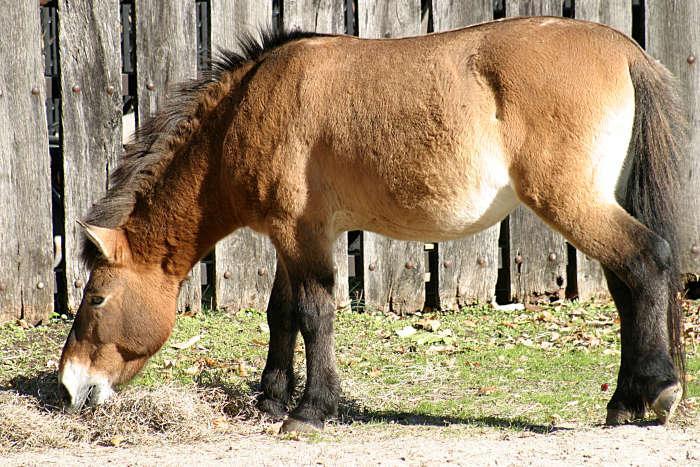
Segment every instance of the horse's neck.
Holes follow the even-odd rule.
[[[215,146],[216,138],[199,137],[198,141],[207,141],[206,145],[192,142],[183,146],[180,153],[176,155],[147,197],[138,203],[131,217],[125,226],[128,233],[132,253],[136,259],[145,263],[161,263],[167,272],[178,277],[184,277],[194,264],[213,247],[216,242],[238,227],[236,218],[225,193],[220,193],[220,152]]]

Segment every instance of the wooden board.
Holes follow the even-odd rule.
[[[344,4],[345,0],[283,0],[283,12],[282,19],[285,30],[296,30],[311,31],[323,33],[341,34],[345,32]]]
[[[679,236],[679,244],[681,272],[689,275],[696,280],[700,277],[700,79],[700,12],[700,3],[696,0],[647,0],[646,5],[647,18],[646,39],[647,51],[670,69],[683,85],[685,101],[689,110],[689,128],[690,144],[686,156],[681,162],[681,181],[683,192],[679,206],[681,217]]]
[[[437,274],[438,292],[438,306],[442,309],[454,309],[470,303],[491,301],[494,294],[498,273],[498,243],[500,226],[498,224],[484,231],[460,240],[438,243],[437,248],[438,259],[436,272],[431,270],[431,274]],[[459,28],[493,19],[492,0],[482,0],[458,1],[454,0],[433,0],[432,13],[435,32]]]
[[[428,271],[424,256],[424,243],[397,241],[369,232],[364,232],[362,241],[363,253],[364,298],[366,306],[384,310],[392,310],[399,313],[410,312],[422,309],[425,301],[425,290],[424,273]],[[358,0],[358,29],[360,37],[375,38],[382,38],[418,35],[421,31],[421,0],[382,0],[376,1]]]
[[[168,97],[169,88],[181,82],[196,78],[196,12],[194,2],[163,2],[155,0],[139,0],[135,5],[137,90],[138,103],[137,124],[142,123],[156,112],[158,108]],[[196,264],[190,273],[192,279],[184,282],[178,302],[178,309],[198,311],[201,307],[200,265]]]
[[[54,277],[52,267],[53,247],[51,201],[51,175],[45,103],[45,81],[43,71],[39,9],[37,2],[0,2],[0,30],[3,34],[0,52],[0,156],[0,250],[0,322],[22,318],[33,325],[48,318],[53,308]]]
[[[84,267],[79,257],[82,233],[75,220],[83,218],[92,204],[104,195],[108,185],[109,174],[114,168],[121,152],[122,108],[121,54],[119,48],[121,27],[118,0],[95,3],[89,0],[60,0],[58,4],[61,86],[64,193],[64,246],[68,311],[77,312],[89,272]]]
[[[387,38],[419,35],[421,31],[421,0],[357,0],[358,33],[360,37],[373,38]]]
[[[506,16],[561,16],[563,7],[563,0],[506,0]]]
[[[432,0],[432,7],[433,28],[435,32],[444,31],[460,28],[470,25],[492,20],[493,18],[493,4],[492,0]]]
[[[214,296],[216,307],[234,311],[245,308],[266,309],[275,273],[276,259],[274,248],[268,238],[249,229],[240,229],[218,243],[215,249],[215,276],[214,280],[215,290]],[[211,0],[211,42],[215,57],[217,49],[239,50],[238,39],[244,33],[255,33],[262,27],[269,27],[272,20],[272,2],[245,2],[230,0]]]
[[[282,26],[287,30],[297,29],[322,33],[341,34],[345,32],[344,0],[283,0]],[[348,270],[347,233],[343,233],[334,244],[334,267],[335,281],[334,294],[336,306],[340,308],[350,305],[348,278]]]
[[[509,261],[511,284],[510,299],[517,301],[529,301],[532,297],[545,294],[563,293],[566,286],[567,249],[564,238],[544,224],[533,212],[521,205],[511,215],[509,219],[510,256]],[[506,16],[547,15],[559,16],[562,12],[562,0],[506,0]]]
[[[576,0],[575,17],[579,19],[583,19],[609,25],[626,34],[631,36],[632,28],[632,3],[628,0]],[[576,294],[580,300],[587,300],[597,298],[609,298],[607,285],[602,268],[598,261],[588,257],[580,251],[576,251]]]

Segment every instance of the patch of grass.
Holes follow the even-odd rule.
[[[371,430],[395,424],[488,427],[516,430],[547,431],[558,425],[591,426],[604,421],[605,405],[614,390],[619,359],[618,325],[614,308],[606,304],[580,304],[575,302],[524,310],[494,309],[490,306],[474,306],[455,312],[400,317],[374,312],[338,311],[336,322],[336,355],[344,393],[338,423]],[[30,426],[47,425],[66,432],[63,440],[102,442],[115,438],[139,443],[146,439],[195,439],[203,433],[197,429],[176,423],[176,419],[197,419],[201,427],[232,426],[242,420],[261,421],[252,404],[266,356],[268,335],[264,312],[246,310],[230,315],[210,310],[193,316],[180,315],[170,340],[110,406],[77,417],[64,415],[55,409],[55,367],[71,323],[56,317],[49,325],[26,330],[12,323],[0,326],[0,411],[17,414],[25,407]],[[690,326],[688,406],[699,403],[700,395],[700,360],[695,323]],[[23,435],[11,442],[0,436],[0,449],[32,445],[34,438]],[[177,407],[178,396],[194,411],[171,417],[157,407]],[[304,371],[303,344],[298,342],[296,367],[302,384]],[[104,428],[122,419],[128,432]],[[18,433],[7,421],[0,425],[0,433]],[[35,438],[36,443],[52,445],[54,439]],[[689,314],[697,313],[698,303],[690,303]],[[133,413],[141,411],[144,416],[132,418]],[[181,434],[189,430],[195,438]],[[196,405],[198,398],[206,405]]]

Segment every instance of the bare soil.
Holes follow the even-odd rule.
[[[232,434],[226,439],[207,443],[112,447],[78,446],[69,448],[11,454],[0,462],[5,465],[194,465],[497,465],[685,465],[700,465],[700,425],[694,424],[681,427],[641,426],[569,428],[559,427],[546,434],[527,431],[514,432],[491,428],[411,426],[330,426],[322,435],[296,439],[269,434],[276,426],[262,426],[259,433]]]

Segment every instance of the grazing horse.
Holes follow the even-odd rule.
[[[92,207],[82,224],[86,238],[83,255],[92,272],[60,361],[59,382],[71,407],[104,402],[118,385],[128,381],[165,342],[175,322],[178,288],[190,269],[219,240],[244,225],[269,236],[277,250],[277,268],[268,309],[271,342],[262,380],[261,409],[284,417],[294,388],[293,352],[299,331],[305,342],[307,379],[303,395],[284,423],[282,431],[315,429],[336,412],[340,388],[334,359],[332,243],[342,231],[362,229],[405,240],[444,241],[475,233],[500,221],[522,202],[583,252],[601,262],[621,318],[621,362],[616,390],[607,406],[607,423],[619,425],[644,416],[647,407],[665,424],[682,398],[684,372],[673,206],[679,192],[677,165],[685,146],[684,113],[672,75],[627,37],[605,26],[567,19],[543,17],[510,19],[422,37],[382,40],[283,32],[262,34],[262,43],[247,38],[240,54],[225,52],[205,78],[184,85],[136,135],[114,175],[106,196]]]

